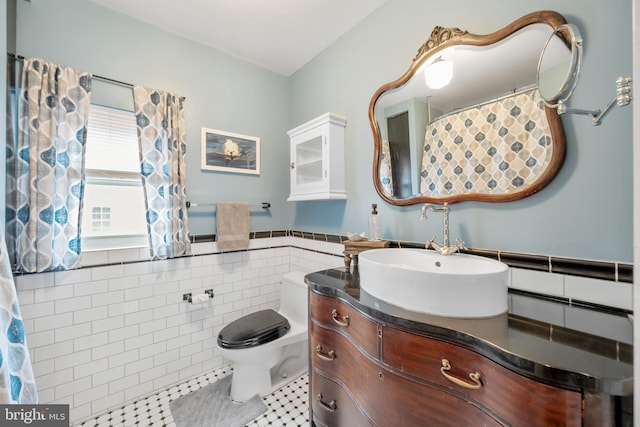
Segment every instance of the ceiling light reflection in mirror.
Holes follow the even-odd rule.
[[[453,63],[440,57],[425,68],[424,75],[427,86],[432,89],[440,89],[449,84],[453,76]]]

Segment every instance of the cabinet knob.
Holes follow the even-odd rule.
[[[295,162],[291,162],[290,165],[290,169],[295,169]]]
[[[440,369],[441,372],[444,377],[455,384],[461,386],[465,388],[477,390],[482,387],[482,383],[480,379],[481,378],[481,374],[477,372],[473,372],[468,375],[471,380],[472,380],[473,384],[468,383],[447,373],[448,370],[449,372],[452,368],[450,362],[446,359],[442,359],[442,365]]]

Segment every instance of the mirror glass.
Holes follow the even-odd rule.
[[[479,36],[454,28],[436,27],[427,41],[420,48],[408,70],[398,79],[382,86],[371,99],[369,115],[375,143],[373,173],[374,183],[379,194],[390,204],[403,205],[427,202],[436,203],[476,200],[496,202],[513,200],[531,195],[546,185],[557,172],[564,158],[564,134],[561,121],[556,112],[545,107],[537,90],[537,69],[541,52],[556,28],[565,23],[564,17],[554,12],[544,11],[526,15],[495,33]],[[533,120],[525,119],[537,113],[525,111],[529,116],[515,113],[527,107],[541,105],[543,117]],[[531,147],[518,145],[523,131],[537,139]],[[474,135],[468,149],[461,139],[471,131]],[[511,169],[521,159],[526,172]],[[524,128],[516,132],[511,126],[512,122]],[[474,169],[469,173],[460,171]]]
[[[565,101],[574,90],[578,80],[582,50],[582,39],[576,27],[570,24],[566,24],[559,27],[550,35],[540,55],[537,70],[537,78],[538,86],[541,96],[546,102]]]

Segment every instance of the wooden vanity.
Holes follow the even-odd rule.
[[[632,366],[618,361],[611,361],[609,367],[615,378],[596,377],[603,366],[595,367],[595,373],[584,372],[583,350],[557,347],[564,357],[575,358],[575,372],[540,361],[538,355],[552,349],[556,343],[539,344],[535,335],[530,336],[531,355],[526,354],[527,338],[507,314],[490,319],[462,320],[402,312],[360,292],[357,276],[338,268],[305,276],[309,285],[310,339],[310,417],[316,426],[546,426],[596,426],[623,425],[619,412],[621,397],[611,393],[630,394],[632,385]]]

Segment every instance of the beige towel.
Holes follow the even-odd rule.
[[[218,250],[223,251],[244,250],[248,248],[249,244],[250,221],[249,220],[249,204],[245,202],[218,202],[216,206],[216,216],[217,238]]]

